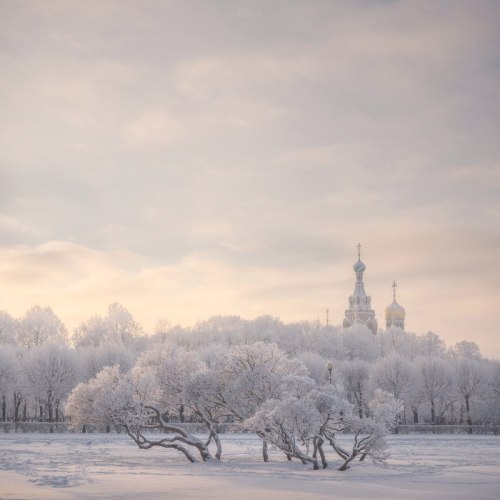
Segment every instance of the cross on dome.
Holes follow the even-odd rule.
[[[400,328],[404,330],[405,313],[405,309],[397,302],[396,297],[396,289],[398,285],[394,279],[393,281],[392,287],[393,289],[393,302],[385,309],[386,327],[388,328],[391,326],[395,326]]]

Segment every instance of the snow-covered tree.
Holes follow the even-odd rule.
[[[96,347],[105,342],[113,342],[129,345],[143,332],[140,326],[134,319],[131,313],[125,307],[118,303],[109,304],[107,316],[103,317],[97,316],[93,316],[87,321],[75,329],[73,336],[73,341],[76,347]]]
[[[278,399],[271,399],[262,404],[254,415],[245,421],[245,425],[285,453],[290,458],[297,458],[304,463],[312,462],[314,470],[319,468],[318,453],[324,469],[328,464],[323,447],[324,439],[335,440],[335,433],[344,429],[347,415],[351,414],[351,405],[341,394],[336,386],[328,384],[319,386],[309,377],[291,375],[284,378],[282,386],[282,396]],[[313,453],[309,456],[308,449],[311,441],[313,445]]]
[[[135,369],[149,368],[156,378],[161,396],[161,403],[162,409],[170,415],[179,415],[181,422],[183,421],[188,410],[184,391],[187,383],[197,372],[203,370],[204,366],[199,359],[197,353],[180,347],[167,346],[162,349],[155,349],[144,353],[137,363]]]
[[[394,352],[405,359],[414,360],[420,353],[418,337],[413,332],[405,332],[400,328],[392,325],[385,331],[379,332],[377,339],[380,345],[380,349],[381,355],[385,357]]]
[[[90,346],[86,348],[82,348],[78,349],[78,353],[81,358],[83,374],[85,380],[92,378],[106,366],[119,365],[121,372],[127,372],[133,367],[135,359],[135,355],[128,347],[121,343],[107,341],[101,342],[96,346]]]
[[[5,344],[12,344],[12,345],[16,343],[16,332],[17,324],[16,320],[4,311],[0,311],[0,345]]]
[[[363,418],[364,413],[366,413],[366,407],[367,385],[370,373],[370,366],[367,362],[360,359],[355,359],[350,361],[346,361],[341,364],[340,369],[341,376],[345,390],[351,402],[355,403],[360,418]]]
[[[379,360],[372,369],[370,376],[370,382],[372,387],[381,389],[389,393],[393,394],[395,398],[405,402],[407,407],[416,413],[418,406],[418,398],[414,399],[419,395],[419,389],[416,385],[416,376],[415,369],[412,364],[395,352]]]
[[[0,382],[1,414],[1,420],[6,422],[7,401],[10,395],[14,393],[16,384],[21,375],[15,351],[13,347],[9,345],[0,345]]]
[[[46,408],[49,422],[59,421],[59,413],[60,405],[75,386],[79,377],[79,364],[75,352],[65,345],[51,342],[46,343],[32,348],[26,357],[25,364],[25,371],[27,380],[32,393],[41,406],[41,419],[42,415],[42,409]]]
[[[66,406],[66,412],[71,418],[71,424],[75,430],[85,425],[112,425],[124,428],[127,433],[141,450],[157,447],[179,450],[191,462],[197,461],[192,451],[197,451],[203,461],[211,460],[212,456],[206,443],[174,424],[167,422],[163,416],[162,401],[163,396],[156,377],[152,370],[142,366],[125,374],[121,373],[118,366],[105,368],[95,377],[88,382],[79,384],[71,393]],[[153,438],[146,433],[152,430],[159,430],[158,438]]]
[[[43,308],[37,305],[27,311],[19,322],[16,338],[16,342],[20,345],[29,350],[35,346],[40,345],[50,340],[60,343],[67,343],[67,335],[66,328],[62,322],[50,307]]]
[[[297,358],[302,362],[307,369],[308,373],[308,376],[315,380],[317,384],[322,384],[328,381],[329,377],[328,368],[327,369],[328,362],[321,354],[311,351],[306,351],[298,354]]]
[[[75,329],[72,338],[74,345],[78,348],[88,348],[92,347],[95,348],[100,346],[104,342],[109,342],[109,324],[107,319],[98,316],[94,316],[82,324]]]
[[[443,401],[445,409],[449,405],[452,400],[451,394],[452,388],[452,376],[451,369],[448,363],[444,360],[434,356],[419,359],[417,363],[417,369],[419,377],[420,390],[424,400],[430,404],[431,418],[432,423],[438,423],[436,416],[436,405],[438,400]],[[445,413],[442,409],[441,414]]]
[[[351,414],[346,417],[346,426],[351,432],[353,436],[353,442],[352,447],[348,450],[338,444],[335,436],[329,437],[329,441],[332,447],[335,451],[344,461],[338,470],[346,470],[354,459],[358,457],[361,461],[368,457],[374,461],[384,463],[388,456],[387,449],[387,444],[385,437],[389,432],[391,427],[395,425],[396,420],[402,409],[401,403],[391,394],[379,389],[375,391],[374,397],[368,404],[371,416],[361,419],[357,415]]]
[[[376,336],[364,325],[355,322],[352,326],[344,330],[342,334],[342,339],[343,359],[350,360],[360,359],[366,361],[371,361],[376,359],[379,354],[379,345]]]
[[[471,410],[471,403],[472,399],[482,394],[486,387],[487,377],[485,366],[473,357],[460,357],[453,363],[453,384],[456,391],[463,399],[465,406],[467,421],[467,425],[472,425]]]
[[[481,360],[481,354],[478,345],[474,342],[464,340],[455,344],[455,345],[448,350],[451,357],[456,359],[465,358],[477,360]]]
[[[245,421],[246,427],[255,432],[263,439],[280,449],[290,459],[294,457],[300,459],[304,464],[309,462],[313,463],[314,469],[319,469],[317,459],[310,456],[299,447],[307,444],[315,435],[320,426],[319,416],[317,412],[313,411],[308,402],[304,399],[292,396],[285,397],[281,399],[271,399],[263,403],[254,415]]]
[[[442,357],[445,355],[446,349],[445,343],[439,336],[432,332],[427,332],[426,334],[421,336],[417,337],[417,344],[420,355],[428,358],[435,357]]]

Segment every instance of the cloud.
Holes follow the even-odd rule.
[[[126,147],[139,148],[157,147],[166,146],[181,141],[185,138],[186,134],[185,130],[178,120],[165,113],[156,111],[152,111],[144,114],[124,125],[122,129],[122,135],[126,143]]]

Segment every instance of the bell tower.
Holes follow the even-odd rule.
[[[348,328],[356,322],[366,325],[371,330],[373,334],[377,334],[378,325],[375,316],[375,311],[371,309],[371,297],[366,294],[364,286],[363,277],[366,268],[365,264],[361,261],[361,246],[358,242],[357,249],[357,253],[358,259],[353,266],[356,278],[355,286],[353,294],[349,298],[349,307],[345,312],[345,318],[343,322],[343,327]]]

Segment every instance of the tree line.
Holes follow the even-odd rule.
[[[314,382],[314,389],[335,386],[360,421],[374,416],[370,406],[378,390],[391,395],[401,403],[397,418],[398,423],[470,424],[496,423],[500,422],[500,361],[484,358],[475,343],[465,340],[448,348],[439,336],[431,332],[419,335],[392,327],[375,335],[362,325],[356,324],[348,329],[321,325],[316,322],[284,323],[270,315],[248,320],[235,316],[217,316],[188,328],[171,325],[165,321],[159,321],[154,333],[146,334],[127,309],[119,304],[110,304],[106,316],[94,316],[77,327],[70,335],[62,322],[50,308],[32,307],[18,320],[0,311],[0,417],[2,421],[41,421],[56,422],[66,419],[65,401],[79,383],[88,384],[106,369],[128,376],[155,356],[170,356],[178,360],[188,358],[198,363],[194,369],[190,364],[189,373],[196,374],[197,389],[190,386],[192,391],[205,389],[212,384],[210,368],[218,363],[224,367],[233,349],[254,345],[273,345],[296,369],[286,375],[305,377]],[[170,422],[198,421],[202,418],[187,401],[176,399],[175,393],[185,395],[186,387],[171,388],[168,410],[161,415]],[[223,412],[226,420],[241,421],[256,418],[257,406],[250,412],[241,410],[245,418],[236,416],[240,411]],[[290,386],[279,382],[274,389],[286,393]],[[278,401],[273,392],[262,404],[268,400]]]

